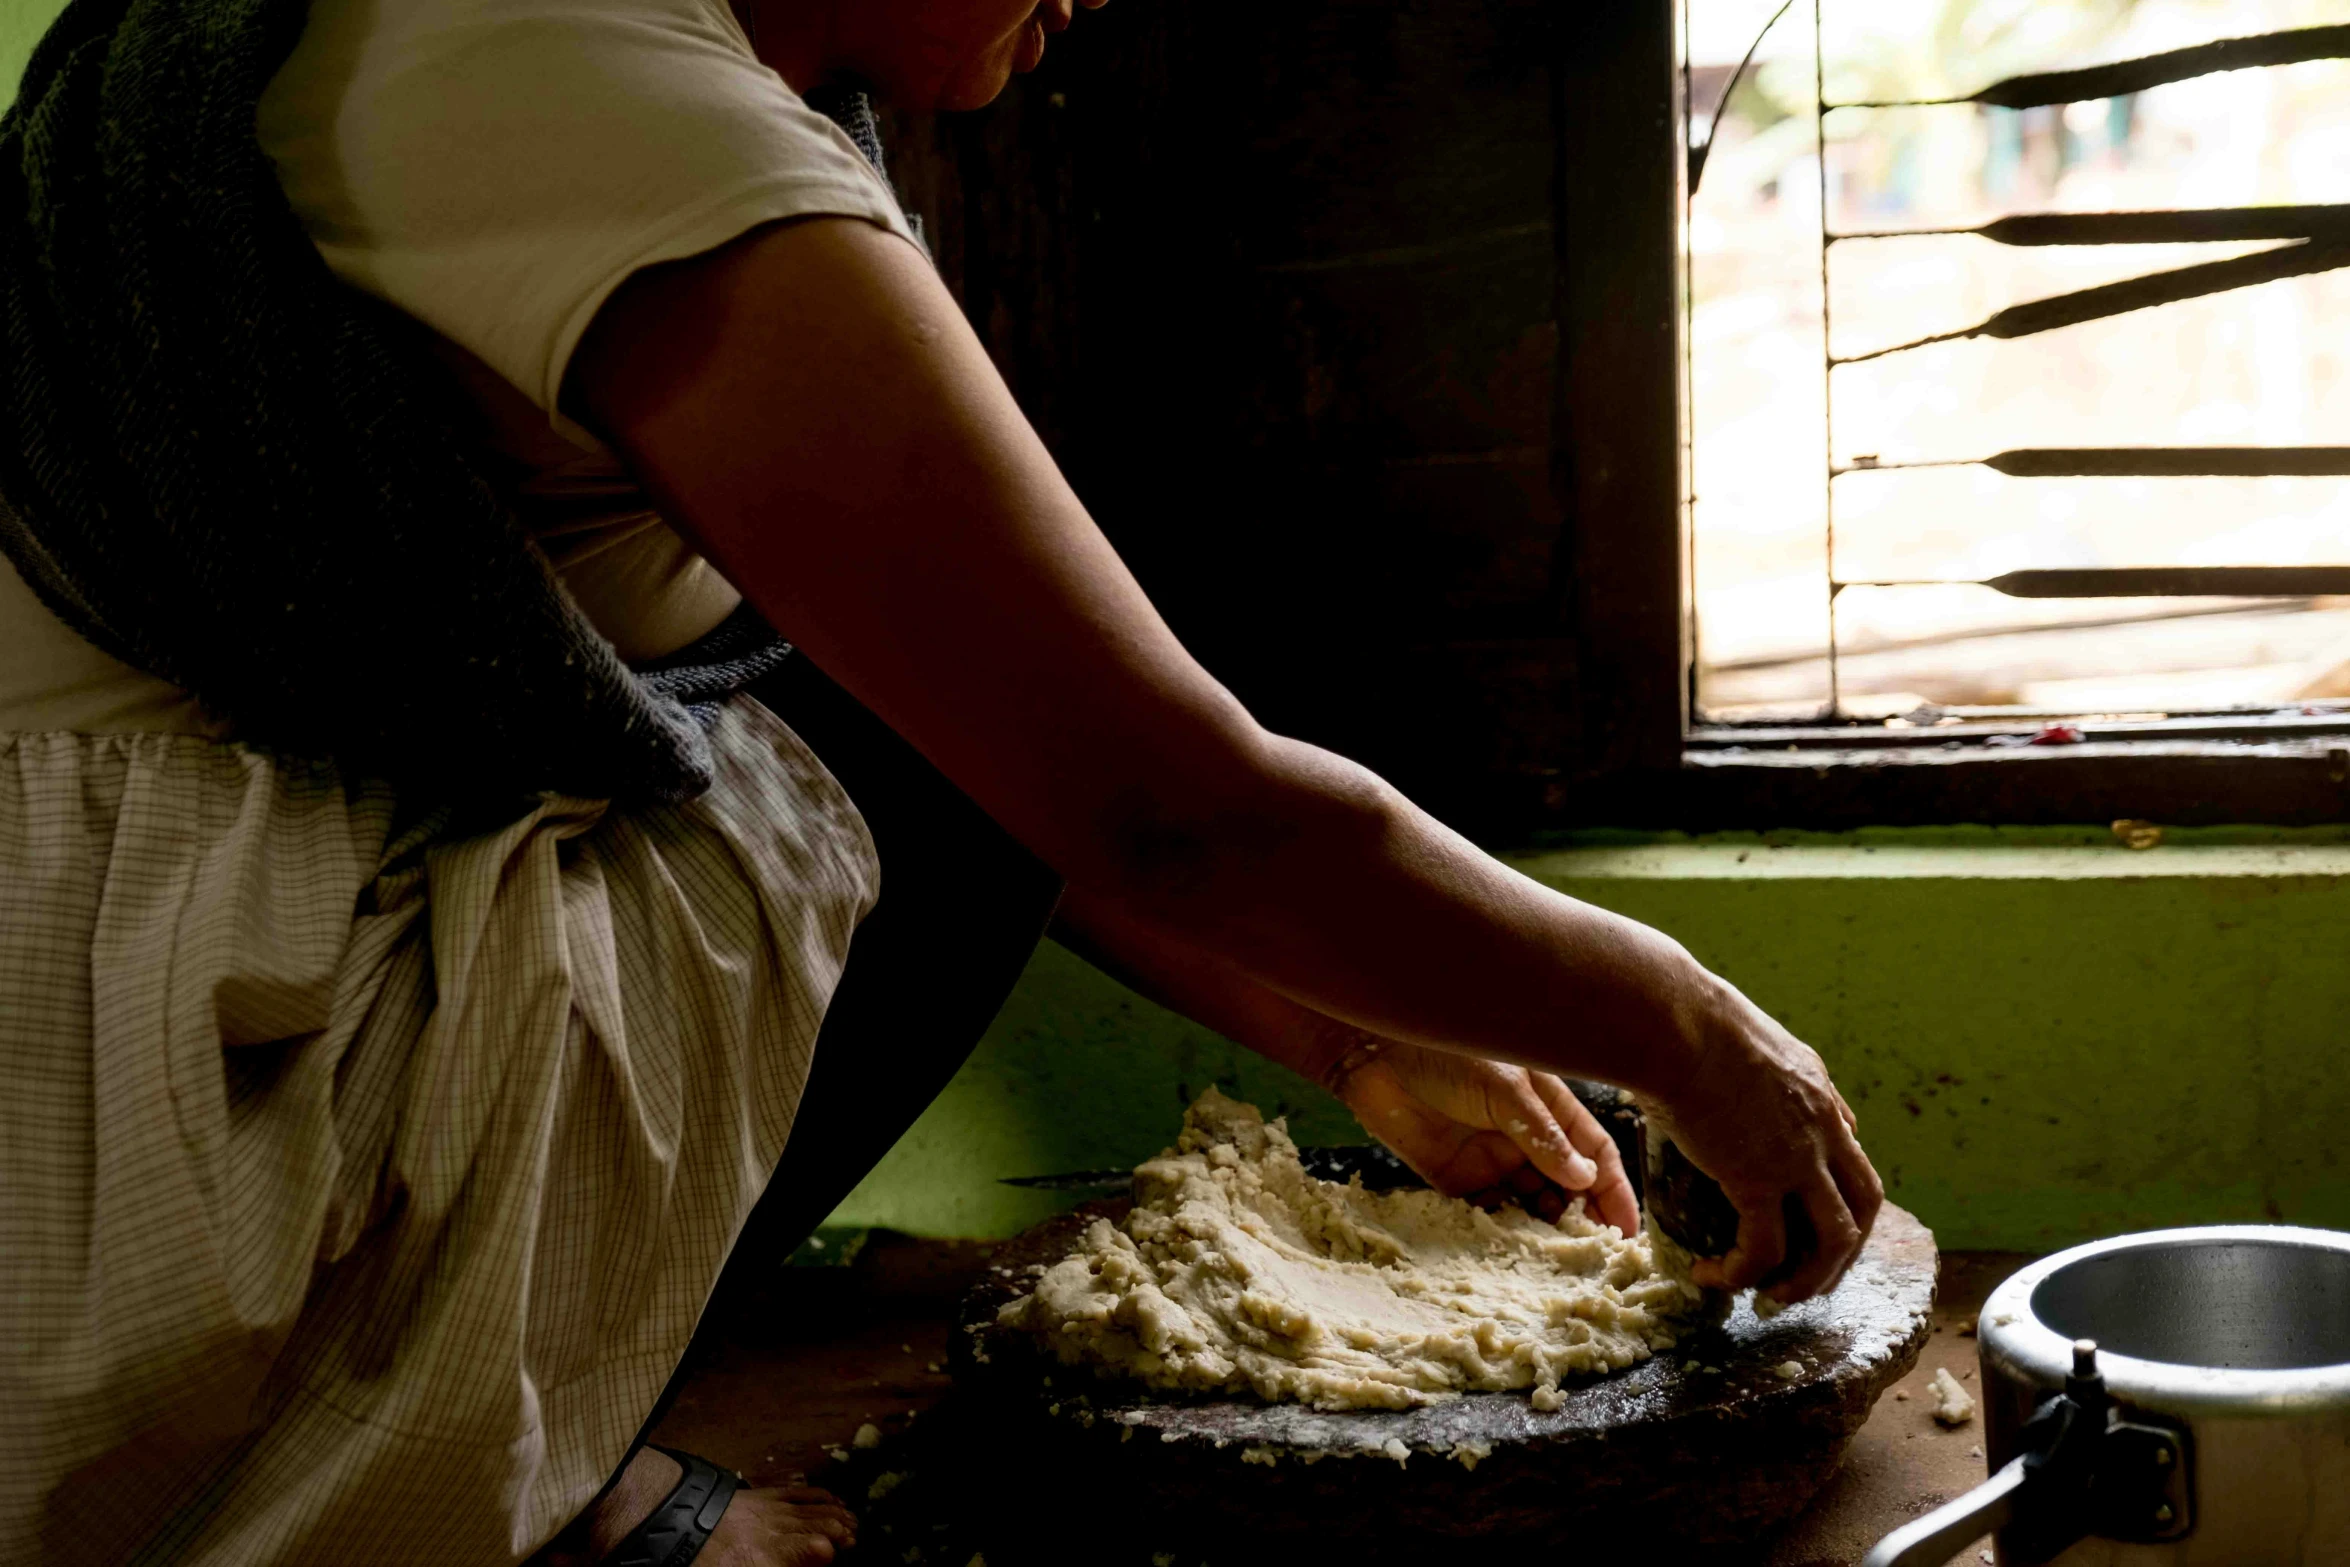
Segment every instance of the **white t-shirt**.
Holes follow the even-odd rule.
[[[546,550],[591,621],[631,659],[675,651],[722,621],[740,595],[660,520],[619,461],[556,408],[570,358],[602,302],[638,268],[704,252],[767,222],[817,215],[859,217],[916,242],[896,197],[851,141],[757,61],[726,0],[315,0],[301,41],[262,99],[258,130],[290,202],[336,275],[431,327],[450,373],[452,397],[473,413],[485,467]],[[0,730],[216,732],[184,692],[93,649],[42,608],[13,572],[0,571]]]

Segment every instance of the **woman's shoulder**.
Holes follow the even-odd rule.
[[[647,50],[702,49],[752,60],[748,39],[727,0],[398,0],[313,0],[302,39],[271,91],[276,99],[313,87],[331,91],[372,91],[410,70],[461,66],[468,58],[492,63],[514,51],[615,49],[640,54]],[[530,83],[509,78],[508,87],[528,90]]]
[[[468,349],[543,408],[553,406],[569,349],[610,290],[635,268],[709,249],[762,222],[809,215],[857,216],[900,231],[906,226],[894,194],[846,136],[758,61],[726,0],[315,0],[304,35],[263,96],[257,130],[291,205],[334,272]]]
[[[484,184],[502,167],[527,167],[536,177],[566,167],[623,174],[650,155],[680,160],[726,154],[728,121],[767,121],[766,152],[790,156],[794,131],[829,149],[824,122],[758,60],[725,0],[315,0],[301,39],[262,96],[257,130],[299,209],[339,192],[362,207],[401,193],[391,180],[403,166],[431,168],[437,183],[450,172],[435,160],[460,156]],[[719,146],[636,141],[638,156],[610,164],[631,130],[672,129],[681,114],[719,131]]]

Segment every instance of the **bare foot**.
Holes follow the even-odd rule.
[[[694,1560],[693,1567],[821,1567],[855,1544],[856,1519],[834,1496],[814,1487],[738,1489],[720,1522]],[[534,1559],[530,1567],[595,1567],[674,1490],[683,1473],[675,1460],[648,1448],[640,1451],[621,1478],[591,1512],[576,1521]]]

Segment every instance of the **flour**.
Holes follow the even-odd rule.
[[[1674,1343],[1675,1330],[1701,1306],[1701,1292],[1654,1269],[1647,1241],[1590,1220],[1577,1200],[1554,1226],[1513,1207],[1490,1214],[1429,1190],[1378,1193],[1308,1177],[1282,1124],[1212,1090],[1189,1109],[1178,1145],[1135,1170],[1135,1206],[1121,1225],[1096,1219],[1073,1252],[999,1313],[1002,1324],[1039,1334],[1059,1360],[1171,1390],[1238,1393],[1332,1409],[1412,1407],[1466,1391],[1533,1389],[1537,1408],[1556,1407],[1561,1378],[1623,1369]]]

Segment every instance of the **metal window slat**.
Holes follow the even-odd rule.
[[[1838,476],[1856,472],[1893,472],[1980,465],[2014,478],[2084,477],[2317,477],[2350,476],[2350,446],[2024,448],[1998,452],[1982,458],[1886,462],[1864,456],[1837,470]]]
[[[2317,238],[2350,241],[2350,204],[2306,204],[2141,211],[2013,214],[1977,226],[1863,231],[1830,234],[1830,242],[1971,235],[2009,246],[2068,246],[2310,239]]]
[[[1978,337],[2011,340],[2168,304],[2350,266],[2350,244],[2304,241],[2242,256],[2149,274],[2009,306],[1973,325],[1858,354],[1831,358],[1832,366],[1860,363],[1938,343]]]
[[[1829,105],[1824,108],[1888,108],[1972,104],[2018,110],[2129,95],[2161,85],[2224,72],[2334,58],[2350,58],[2350,24],[2336,24],[2227,39],[2086,68],[2019,75],[2001,80],[1963,97],[1866,101]]]
[[[2309,598],[2350,595],[2350,565],[2332,566],[2246,566],[2041,568],[2016,570],[1986,579],[1880,579],[1836,582],[1835,589],[1968,586],[1988,588],[2009,597],[2031,599],[2103,599],[2129,597]]]
[[[2350,566],[2207,566],[2049,569],[2016,570],[1986,580],[1983,585],[2012,598],[2067,599],[2157,596],[2298,597],[2350,594]]]

